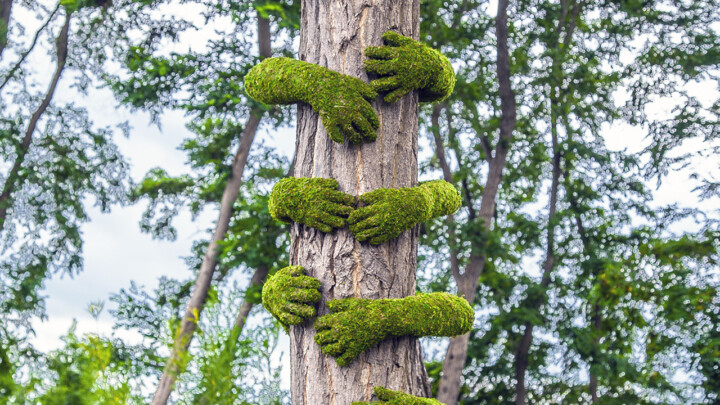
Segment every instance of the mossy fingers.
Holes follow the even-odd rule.
[[[362,143],[363,139],[362,135],[353,127],[352,122],[348,122],[343,124],[341,128],[345,136],[347,137],[351,144],[356,145]]]
[[[369,240],[370,244],[379,244],[397,237],[403,232],[414,227],[417,223],[426,221],[440,216],[454,213],[460,206],[462,201],[456,188],[451,184],[441,180],[422,183],[417,187],[394,189],[378,189],[360,196],[359,200],[366,205],[355,210],[347,219],[350,231],[360,242]]]
[[[381,46],[370,46],[365,48],[364,55],[370,58],[382,60],[388,60],[392,59],[397,58],[398,54],[397,50],[392,48]]]
[[[333,227],[316,219],[309,219],[303,222],[305,223],[303,224],[311,228],[316,229],[324,233],[331,233],[333,229]]]
[[[339,215],[346,218],[350,216],[354,210],[352,206],[344,205],[336,203],[331,203],[327,202],[323,207],[324,211],[328,213],[333,214]]]
[[[289,300],[296,303],[309,304],[319,302],[321,298],[320,292],[315,289],[303,288],[299,288],[294,291],[290,292],[288,296]]]
[[[360,104],[359,108],[362,115],[370,124],[372,128],[377,130],[380,124],[379,119],[374,109],[370,105],[366,104]],[[375,138],[377,135],[375,133]]]
[[[315,342],[320,345],[326,345],[330,344],[337,343],[337,336],[330,331],[321,331],[316,334],[315,338]]]
[[[283,57],[266,58],[251,69],[245,77],[245,91],[253,98],[265,104],[290,104],[303,102],[309,104],[319,116],[330,138],[337,143],[344,143],[344,135],[349,137],[351,142],[356,144],[365,141],[374,140],[375,136],[358,137],[351,131],[345,131],[351,122],[350,117],[355,113],[365,114],[371,107],[370,102],[375,100],[378,94],[372,86],[355,77],[342,74],[318,65]]]
[[[321,286],[318,280],[305,275],[304,269],[299,266],[289,266],[278,271],[272,276],[266,280],[262,290],[262,304],[283,326],[286,330],[291,325],[297,325],[316,315],[315,304],[320,301],[321,295],[319,290]]]
[[[367,119],[361,115],[358,114],[353,120],[352,123],[354,129],[359,132],[365,141],[375,140],[377,136],[375,129]]]
[[[315,308],[311,306],[299,304],[292,302],[285,305],[284,310],[289,313],[296,315],[302,318],[311,318],[315,316],[316,312]]]
[[[351,232],[353,227],[361,222],[378,214],[379,213],[377,207],[371,206],[367,206],[365,207],[357,208],[349,215],[348,220],[348,224],[350,224]]]
[[[376,91],[380,92],[387,92],[397,90],[400,86],[400,80],[395,77],[388,77],[384,78],[377,79],[372,81],[371,84]]]
[[[381,228],[375,227],[353,234],[358,241],[363,242],[367,241],[371,238],[371,244],[379,244],[384,242],[393,238],[393,234],[383,234]]]
[[[341,367],[346,367],[350,365],[362,352],[363,351],[355,350],[347,350],[344,354],[340,355],[336,360],[337,364]]]
[[[344,348],[342,344],[338,343],[333,343],[329,344],[321,345],[321,350],[324,354],[335,357],[342,355],[344,351]],[[316,342],[317,344],[317,340],[316,338]]]
[[[339,191],[333,190],[326,190],[323,195],[325,200],[342,206],[351,210],[355,208],[355,197],[351,195]]]
[[[341,228],[346,226],[346,218],[353,212],[355,205],[355,197],[336,190],[339,184],[333,179],[311,178],[288,178],[280,180],[273,188],[269,202],[269,209],[272,216],[280,220],[290,220],[319,230],[326,233],[332,232],[332,228]]]
[[[351,232],[356,233],[362,232],[377,227],[382,223],[379,217],[375,216],[368,215],[363,220],[351,224],[350,227]],[[367,210],[371,212],[371,210]]]
[[[439,52],[410,38],[388,30],[382,37],[388,46],[378,47],[368,47],[364,53],[369,59],[363,64],[367,72],[376,74],[382,77],[371,82],[372,87],[379,92],[390,92],[383,99],[389,103],[396,102],[406,94],[414,90],[419,90],[419,98],[421,102],[439,101],[447,97],[451,94],[455,84],[455,75],[449,61]]]
[[[369,59],[364,61],[364,68],[367,72],[372,73],[379,75],[384,76],[397,73],[397,69],[395,64],[390,61]]]
[[[383,98],[385,102],[390,103],[394,103],[401,99],[403,96],[411,91],[411,89],[401,88],[399,88],[389,93]]]
[[[306,276],[304,277],[294,277],[290,280],[289,285],[296,288],[306,289],[313,290],[320,290],[322,286],[320,281],[316,279],[311,277]],[[320,297],[314,297],[312,298],[318,298],[314,301],[319,301]],[[301,274],[293,274],[296,276]]]
[[[398,47],[411,44],[416,43],[412,38],[402,35],[393,31],[387,31],[382,35],[382,39],[389,45]]]

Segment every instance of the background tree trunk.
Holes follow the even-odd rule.
[[[183,368],[182,359],[190,345],[201,313],[204,307],[218,261],[219,242],[225,237],[233,214],[233,205],[237,198],[242,182],[242,178],[252,144],[262,117],[263,112],[259,109],[252,109],[244,128],[232,165],[231,175],[228,179],[221,198],[219,216],[214,232],[203,259],[199,273],[179,329],[175,338],[173,347],[157,386],[151,405],[162,405],[166,404],[172,392],[176,380]],[[258,16],[257,24],[258,30],[258,44],[261,58],[272,56],[269,20]]]
[[[495,22],[497,41],[497,74],[501,104],[501,117],[499,139],[494,150],[494,156],[490,156],[490,147],[486,146],[486,153],[489,164],[489,170],[478,213],[483,222],[485,232],[491,232],[495,211],[496,197],[501,182],[513,131],[516,124],[516,106],[515,95],[511,87],[510,54],[508,47],[508,11],[509,0],[499,0],[497,16]],[[449,405],[457,404],[462,381],[462,375],[467,355],[470,333],[450,339],[443,365],[443,372],[438,391],[438,400]],[[465,297],[472,306],[474,301],[478,283],[488,257],[484,254],[478,255],[472,254],[464,272],[452,274],[458,286],[458,294]],[[473,200],[468,200],[472,220]],[[485,137],[484,145],[490,145]],[[477,134],[482,137],[486,135]]]
[[[417,184],[418,96],[414,93],[391,105],[378,100],[373,104],[381,122],[377,141],[358,146],[336,144],[330,140],[316,113],[307,105],[299,105],[294,177],[337,178],[341,191],[357,195],[377,189],[413,186]],[[304,266],[308,274],[319,279],[323,285],[323,299],[319,306],[319,315],[327,314],[326,301],[333,299],[357,297],[374,299],[403,297],[414,294],[417,257],[417,228],[403,233],[399,238],[377,246],[357,242],[345,228],[328,234],[294,224],[291,229],[291,264]],[[291,328],[292,383],[291,392],[293,405],[350,405],[352,401],[371,400],[373,386],[381,385],[423,397],[431,396],[418,340],[411,337],[388,340],[358,357],[349,367],[339,368],[332,357],[325,356],[314,341],[315,329],[309,323]],[[300,59],[368,81],[363,69],[364,47],[382,45],[381,35],[388,29],[419,39],[419,0],[342,0],[338,1],[306,0],[302,2]]]

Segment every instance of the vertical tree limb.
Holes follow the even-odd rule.
[[[0,196],[0,233],[3,229],[7,218],[7,213],[12,204],[12,195],[16,190],[18,180],[20,176],[20,170],[31,145],[34,133],[37,127],[39,121],[49,106],[56,90],[61,76],[66,64],[68,48],[69,28],[72,14],[68,13],[56,41],[57,60],[56,69],[48,89],[43,100],[31,117],[23,138],[17,149],[17,155],[13,164],[5,180]]]
[[[232,164],[231,175],[228,179],[221,200],[219,217],[211,240],[205,253],[195,285],[175,339],[171,354],[167,362],[153,398],[152,405],[162,405],[166,404],[179,374],[183,371],[183,360],[191,342],[207,297],[213,274],[217,266],[218,260],[219,242],[225,237],[233,212],[233,205],[238,196],[247,159],[263,112],[258,109],[252,109],[242,133],[239,145]],[[257,24],[259,49],[263,58],[271,56],[269,21],[259,16]]]
[[[490,232],[494,215],[497,194],[506,160],[512,134],[516,124],[516,108],[515,95],[511,87],[510,64],[510,56],[508,46],[508,17],[507,12],[510,0],[499,0],[495,24],[497,41],[497,72],[501,105],[501,117],[499,138],[492,161],[489,165],[489,172],[481,199],[479,215],[483,222],[484,232]],[[465,364],[470,333],[451,339],[443,364],[443,373],[441,378],[438,396],[439,401],[449,405],[457,405],[462,379],[462,373]],[[472,254],[463,274],[460,278],[456,278],[459,294],[464,296],[472,304],[474,300],[478,282],[484,268],[486,260],[486,253]]]

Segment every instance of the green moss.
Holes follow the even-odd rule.
[[[320,346],[323,353],[336,357],[337,364],[342,367],[350,364],[360,354],[388,338],[404,336],[456,336],[469,332],[473,326],[474,312],[465,299],[448,293],[432,293],[416,295],[398,299],[381,299],[377,300],[354,298],[329,301],[328,306],[333,313],[318,318],[314,324],[317,331],[315,340]]]
[[[316,315],[316,310],[314,306],[321,298],[320,289],[322,284],[316,279],[305,275],[304,267],[299,266],[289,266],[278,271],[265,282],[262,292],[262,304],[283,326],[287,332],[290,325],[297,325]]]
[[[417,397],[398,391],[389,390],[381,386],[374,387],[374,392],[379,401],[367,402],[353,402],[352,405],[443,405],[442,403],[434,399],[422,398]]]
[[[437,217],[454,213],[461,205],[460,195],[453,185],[442,180],[421,183],[418,187],[394,189],[379,189],[362,195],[359,200],[367,205],[357,209],[349,216],[348,221],[350,232],[360,241],[369,240],[371,244],[379,244],[397,237],[404,231],[412,228],[417,224]]]
[[[370,104],[378,95],[370,85],[357,78],[339,73],[318,65],[283,57],[267,58],[251,69],[245,77],[245,88],[249,96],[265,104],[291,104],[301,102],[309,104],[319,115],[328,134],[333,141],[343,143],[343,134],[354,144],[376,140],[377,135],[375,131],[379,126],[379,121],[375,112]]]
[[[429,102],[440,101],[448,97],[452,93],[455,83],[455,76],[451,65],[447,58],[438,51],[414,40],[391,31],[387,31],[382,37],[389,46],[373,47],[365,48],[365,55],[369,58],[364,64],[366,71],[382,76],[370,83],[375,90],[386,94],[384,100],[389,103],[395,102],[409,92],[418,89],[420,102]]]
[[[333,228],[341,228],[345,226],[347,217],[353,212],[355,205],[355,198],[350,195],[337,191],[338,183],[336,179],[312,178],[285,178],[275,184],[269,199],[269,211],[274,218],[284,222],[294,221],[327,233],[331,232]]]

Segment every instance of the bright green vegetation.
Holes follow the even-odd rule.
[[[338,183],[336,179],[312,178],[287,178],[281,180],[274,186],[269,201],[269,209],[272,216],[277,219],[284,222],[294,221],[327,233],[331,232],[333,228],[340,228],[345,227],[347,218],[354,210],[355,200],[353,196],[337,191]]]
[[[370,85],[357,78],[342,74],[318,65],[283,57],[267,58],[261,63],[251,69],[245,77],[245,88],[249,96],[265,104],[291,104],[302,102],[309,104],[319,115],[328,134],[333,141],[343,143],[343,133],[353,145],[375,140],[377,136],[375,131],[379,126],[379,121],[375,112],[370,104],[378,95]]]
[[[389,103],[395,102],[410,91],[419,90],[419,98],[421,102],[429,102],[440,101],[448,97],[452,93],[455,83],[455,75],[449,60],[438,51],[431,48],[410,38],[388,30],[382,37],[389,46],[373,47],[366,47],[365,54],[369,59],[364,64],[366,70],[370,73],[374,73],[383,77],[370,82],[372,86],[377,92],[386,93],[384,100]]]
[[[406,336],[457,336],[471,331],[474,319],[474,311],[465,299],[448,293],[420,293],[415,295],[397,299],[371,299],[351,298],[329,301],[328,306],[332,313],[318,318],[314,324],[317,331],[315,341],[320,345],[323,353],[335,357],[338,365],[342,367],[347,366],[360,354],[388,338]]]
[[[374,393],[380,401],[366,402],[353,402],[352,405],[441,405],[443,404],[434,399],[422,398],[417,397],[398,391],[389,390],[381,386],[374,387]]]
[[[300,266],[289,266],[278,271],[266,281],[262,291],[262,304],[283,326],[287,331],[290,325],[300,324],[316,315],[316,310],[314,306],[321,298],[320,291],[321,283],[316,279],[305,275],[305,269]]]
[[[453,185],[442,180],[436,180],[422,183],[415,187],[395,189],[378,189],[360,196],[360,201],[366,205],[357,209],[349,216],[348,221],[350,230],[359,241],[369,240],[371,244],[379,244],[397,237],[404,231],[410,229],[420,222],[424,222],[434,218],[454,213],[460,207],[462,202],[459,193]]]

